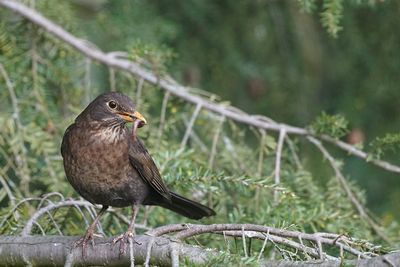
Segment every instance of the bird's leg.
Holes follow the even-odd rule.
[[[137,212],[138,214],[139,206],[135,204],[133,205],[132,206],[132,214],[130,223],[126,232],[113,239],[113,243],[121,242],[120,245],[120,253],[121,255],[125,253],[126,251],[126,247],[128,242],[129,244],[129,238],[132,238],[135,234],[135,223]]]
[[[82,255],[86,255],[86,249],[88,241],[91,241],[93,248],[94,246],[94,233],[96,226],[99,221],[100,218],[103,214],[108,208],[108,206],[103,205],[102,208],[95,218],[93,222],[88,228],[86,231],[85,235],[75,242],[74,245],[75,248],[81,245],[82,245]]]

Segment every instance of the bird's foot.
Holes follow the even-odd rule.
[[[113,244],[120,243],[119,253],[122,255],[126,253],[127,244],[129,244],[129,241],[132,240],[132,242],[136,242],[135,243],[140,245],[140,243],[139,243],[132,238],[135,236],[135,232],[133,231],[128,231],[120,235],[113,239]]]
[[[82,246],[82,256],[86,256],[87,254],[87,245],[90,240],[91,243],[93,248],[95,244],[94,241],[94,230],[90,228],[86,231],[86,232],[84,236],[81,237],[81,238],[74,242],[73,247],[74,248],[78,248],[76,247]]]

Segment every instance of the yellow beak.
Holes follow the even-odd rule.
[[[118,113],[118,114],[124,121],[129,122],[134,122],[135,120],[139,120],[144,123],[142,124],[147,124],[147,123],[146,119],[138,112],[136,111],[133,113]]]

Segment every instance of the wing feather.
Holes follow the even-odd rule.
[[[132,166],[136,169],[143,180],[147,183],[158,193],[167,199],[171,199],[170,191],[166,186],[162,180],[161,176],[155,163],[142,142],[139,138],[131,139],[129,150],[129,160]]]

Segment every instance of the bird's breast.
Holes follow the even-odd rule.
[[[114,131],[108,130],[96,132],[76,130],[69,133],[66,141],[68,148],[64,156],[64,165],[68,180],[77,192],[85,198],[93,203],[115,206],[123,206],[131,204],[136,200],[130,198],[129,194],[124,194],[130,187],[136,187],[131,190],[143,185],[137,185],[132,178],[138,175],[129,162],[129,137],[127,131],[123,133],[123,137],[115,137],[109,134]]]
[[[112,127],[105,127],[99,130],[94,128],[91,132],[91,134],[90,138],[97,143],[101,143],[106,145],[109,144],[123,143],[127,141],[128,137],[127,131],[126,128],[119,126],[116,126]]]
[[[129,146],[127,132],[117,133],[112,129],[105,128],[105,129],[89,131],[77,131],[71,135],[70,146],[71,146],[70,153],[76,165],[85,170],[90,170],[97,174],[110,174],[118,172],[119,173],[124,171],[122,167],[128,165],[129,159]]]

